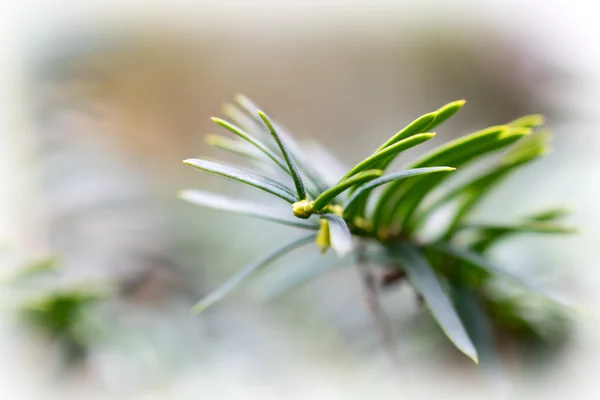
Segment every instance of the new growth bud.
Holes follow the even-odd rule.
[[[317,234],[316,239],[316,245],[320,250],[323,255],[330,246],[330,239],[329,224],[326,219],[320,219],[320,228]]]
[[[333,213],[342,217],[344,209],[343,208],[341,205],[329,205],[329,210]]]
[[[305,219],[309,218],[312,214],[313,206],[313,202],[305,199],[294,203],[292,205],[292,209],[294,216]]]

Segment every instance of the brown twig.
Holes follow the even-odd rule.
[[[400,361],[395,342],[392,332],[389,318],[381,306],[379,299],[378,285],[376,281],[375,276],[372,271],[368,268],[364,254],[364,247],[360,244],[357,251],[357,268],[363,287],[366,306],[372,317],[374,323],[380,334],[380,337],[383,348],[390,358],[393,364],[397,367],[400,365]]]

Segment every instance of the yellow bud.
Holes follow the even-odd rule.
[[[316,243],[317,247],[321,250],[321,253],[325,253],[330,245],[330,238],[329,225],[327,219],[320,219],[320,228],[317,234],[316,239]]]
[[[308,200],[302,200],[292,204],[292,209],[294,216],[305,219],[309,218],[312,214],[313,206],[313,202]]]
[[[363,218],[359,217],[356,217],[353,222],[355,226],[361,229],[368,230],[372,228],[372,224],[367,220]]]
[[[333,213],[339,216],[342,216],[343,214],[344,209],[343,208],[341,205],[329,205],[329,210]]]

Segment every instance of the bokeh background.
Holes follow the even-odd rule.
[[[58,273],[50,279],[52,290],[82,288],[101,295],[84,302],[84,312],[67,334],[49,335],[47,327],[16,312],[31,293],[40,293],[40,286],[3,287],[0,329],[0,397],[8,399],[74,399],[407,398],[481,398],[482,394],[514,398],[599,399],[600,338],[597,308],[600,272],[594,252],[600,237],[599,200],[600,51],[595,2],[578,0],[560,2],[524,1],[261,1],[137,2],[19,2],[2,13],[1,69],[3,130],[0,136],[0,230],[3,248],[1,272],[8,274],[51,255],[57,257]],[[339,270],[295,292],[267,302],[269,289],[288,268],[298,268],[318,256],[309,250],[303,260],[290,259],[198,318],[188,313],[194,302],[238,268],[295,231],[267,223],[195,207],[176,198],[182,188],[199,187],[260,199],[260,194],[184,166],[180,160],[200,155],[222,156],[204,143],[204,134],[218,131],[208,119],[238,92],[248,95],[300,137],[318,139],[350,166],[414,118],[455,99],[468,99],[464,110],[439,130],[434,146],[462,134],[531,113],[544,113],[554,136],[554,152],[507,181],[478,212],[483,217],[502,220],[543,207],[566,203],[575,211],[569,222],[583,228],[575,237],[527,239],[503,245],[496,256],[512,268],[524,270],[586,305],[586,314],[573,315],[568,343],[543,352],[503,346],[502,384],[491,383],[453,350],[425,319],[407,287],[384,295],[402,361],[398,371],[385,355],[365,305],[355,270]]]

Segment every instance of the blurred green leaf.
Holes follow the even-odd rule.
[[[329,224],[331,246],[340,258],[351,252],[354,246],[351,233],[346,223],[342,217],[334,214],[325,214],[320,217],[326,219]]]
[[[93,305],[107,296],[96,292],[77,289],[63,289],[59,291],[46,292],[24,302],[18,310],[18,316],[21,321],[41,335],[60,347],[61,353],[67,362],[75,362],[85,356],[89,344],[89,337],[85,337],[80,329],[85,322],[85,317],[90,311]]]
[[[288,150],[309,181],[315,188],[319,192],[326,190],[328,186],[325,180],[319,171],[312,167],[311,160],[306,155],[300,146],[292,136],[272,119],[270,119],[271,124],[278,134],[286,144]],[[264,123],[258,112],[262,110],[251,100],[247,97],[237,93],[235,97],[237,103],[262,127],[264,127]],[[267,129],[269,133],[271,132]]]
[[[525,219],[533,221],[544,222],[548,222],[563,218],[565,216],[570,214],[571,210],[566,207],[559,207],[555,208],[544,210],[525,217]]]
[[[560,234],[565,234],[576,233],[579,231],[575,228],[557,224],[553,222],[539,221],[527,221],[519,224],[492,224],[470,223],[461,227],[462,229],[477,230],[485,234],[492,233],[512,234],[519,233],[537,233]]]
[[[495,149],[498,144],[500,135],[505,134],[509,128],[505,126],[494,126],[471,134],[448,143],[435,149],[422,157],[416,162],[411,164],[410,168],[430,167],[440,165],[445,165],[456,167],[467,162],[476,155],[488,149]],[[408,184],[403,181],[393,183],[387,187],[381,195],[375,207],[373,218],[373,222],[376,228],[390,225],[395,215],[400,207],[399,200],[407,201],[406,197],[411,187],[416,187],[414,196],[410,200],[409,208],[415,207],[429,190],[443,179],[425,179],[421,185],[417,186],[422,179],[417,179]],[[462,155],[471,157],[466,158]]]
[[[533,325],[523,318],[523,308],[519,297],[513,296],[497,299],[488,298],[485,305],[491,318],[496,326],[500,327],[504,330],[516,335],[522,339],[541,339],[541,337]]]
[[[197,159],[187,159],[182,162],[202,170],[226,177],[242,182],[260,189],[279,197],[290,203],[294,203],[296,200],[295,193],[290,189],[278,182],[266,177],[250,173],[240,169],[220,164],[205,160]]]
[[[470,180],[456,187],[448,192],[436,202],[417,214],[415,218],[414,229],[418,228],[421,223],[437,208],[451,201],[459,199],[459,205],[443,236],[447,239],[452,235],[457,227],[494,187],[516,169],[547,153],[547,136],[539,131],[520,140],[505,153],[498,164],[492,167],[489,171]]]
[[[22,283],[32,278],[49,273],[56,273],[56,267],[59,257],[55,255],[44,257],[25,266],[20,268],[5,278],[0,283],[10,284],[9,285]]]
[[[271,138],[270,134],[264,128],[261,122],[252,116],[256,115],[256,111],[252,112],[251,116],[234,105],[226,102],[222,107],[222,113],[239,126],[256,137],[261,140],[265,140],[265,145],[272,150],[277,148],[273,145],[272,145],[266,140]]]
[[[431,167],[427,168],[419,168],[406,170],[386,175],[373,180],[358,188],[351,196],[346,203],[344,211],[344,216],[349,219],[352,220],[354,216],[362,214],[363,210],[355,208],[357,204],[362,203],[364,207],[364,201],[371,191],[377,187],[394,181],[431,173],[446,172],[454,171],[456,169],[449,167]]]
[[[455,280],[452,285],[454,296],[454,303],[457,311],[477,351],[479,364],[490,383],[495,388],[502,388],[507,384],[506,380],[502,373],[494,336],[493,327],[476,292],[462,284],[459,280]]]
[[[423,255],[412,244],[406,243],[402,243],[389,248],[407,274],[409,279],[417,291],[423,295],[425,301],[428,306],[431,313],[447,336],[455,345],[455,346],[476,363],[478,362],[477,352],[460,319],[453,306],[451,301],[439,282],[438,278]]]
[[[500,125],[487,128],[462,137],[454,140],[433,150],[411,165],[411,167],[425,167],[439,165],[440,163],[445,165],[458,163],[465,158],[471,158],[483,151],[493,151],[507,144],[501,145],[500,141],[511,131],[509,127],[505,125]]]
[[[268,281],[268,285],[264,288],[263,293],[268,301],[273,300],[292,290],[297,289],[338,268],[351,266],[356,263],[355,254],[351,253],[344,257],[332,256],[323,256],[292,271],[287,271],[278,277]]]
[[[223,297],[236,288],[251,276],[277,259],[298,248],[313,241],[315,237],[314,233],[308,236],[304,236],[274,250],[243,268],[215,291],[211,293],[200,301],[193,307],[192,311],[196,313],[200,313],[210,306],[222,299]]]
[[[210,134],[206,136],[206,143],[211,146],[216,147],[229,152],[249,158],[254,159],[260,160],[262,155],[257,149],[247,143],[232,139],[219,135]]]
[[[505,153],[500,161],[501,164],[508,165],[518,166],[529,162],[548,153],[550,150],[550,139],[548,133],[542,130],[543,131],[537,131],[525,137],[517,143]]]
[[[272,300],[282,295],[287,292],[301,287],[336,269],[354,266],[356,263],[356,253],[351,253],[343,257],[337,257],[322,256],[306,264],[289,271],[280,274],[274,278],[267,280],[264,291],[267,300]],[[362,255],[363,261],[374,264],[393,263],[394,261],[390,256],[386,249],[381,246],[367,246]]]
[[[468,246],[476,252],[482,253],[500,241],[511,237],[517,234],[532,233],[555,234],[569,234],[578,232],[575,228],[556,224],[557,223],[542,221],[526,221],[522,223],[513,225],[507,224],[499,225],[501,224],[464,224],[459,228],[476,233],[476,239]]]
[[[93,290],[88,290],[81,288],[75,289],[63,289],[39,294],[28,300],[22,306],[22,310],[27,310],[45,312],[53,312],[65,305],[69,309],[94,301],[101,300],[106,298],[106,293],[101,291]]]
[[[439,242],[431,246],[453,258],[484,270],[495,276],[509,280],[533,292],[543,296],[564,306],[578,308],[572,301],[568,300],[563,297],[541,287],[525,278],[514,273],[506,270],[500,267],[484,256],[478,253],[462,247],[455,246],[447,242]]]
[[[292,226],[301,228],[317,230],[319,226],[316,222],[293,217],[288,214],[279,213],[271,208],[250,202],[237,200],[223,196],[211,193],[193,189],[180,191],[179,198],[199,205],[221,210],[228,211]]]
[[[510,126],[514,127],[535,128],[539,127],[543,125],[545,121],[544,116],[539,114],[530,114],[532,115],[527,115],[519,118],[509,123]]]
[[[382,170],[374,169],[363,171],[347,179],[343,179],[337,184],[321,194],[314,202],[313,207],[315,211],[320,211],[324,208],[343,192],[350,188],[361,185],[365,183],[381,176]]]
[[[287,173],[290,173],[286,165],[282,159],[268,148],[261,142],[242,130],[238,127],[222,119],[214,117],[210,119],[217,124],[223,127],[249,143],[263,153],[268,157],[278,166]]]
[[[429,215],[438,207],[458,198],[460,203],[449,224],[443,237],[447,238],[453,234],[460,223],[474,208],[484,198],[487,193],[512,171],[512,166],[498,166],[489,172],[470,181],[456,188],[447,194],[437,202],[427,209],[420,215],[416,217],[418,220],[417,225]]]

